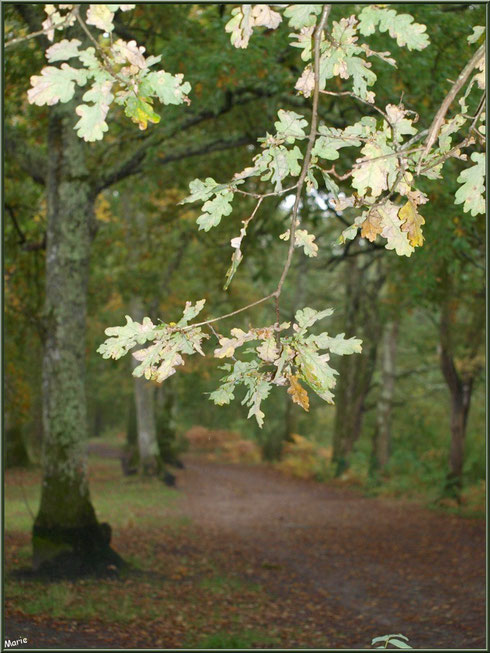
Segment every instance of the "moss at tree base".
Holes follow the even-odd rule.
[[[74,578],[86,576],[117,576],[119,571],[127,565],[120,556],[110,547],[111,529],[108,523],[97,523],[76,528],[48,528],[35,525],[33,529],[33,569],[36,574],[52,578]]]

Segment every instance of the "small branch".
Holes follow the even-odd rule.
[[[266,296],[239,309],[221,316],[197,323],[194,323],[178,330],[187,330],[196,327],[209,325],[216,322],[238,314],[245,311],[270,299],[276,296],[274,292]]]
[[[19,37],[11,39],[4,44],[4,49],[8,48],[12,46],[39,36],[45,35],[51,31],[64,28],[69,22],[69,21],[75,14],[77,10],[73,8],[65,17],[62,23],[55,26],[54,25],[32,33],[24,37]]]
[[[27,240],[19,225],[14,212],[12,208],[9,204],[6,204],[5,207],[9,213],[11,217],[14,227],[19,237],[18,245],[22,245],[27,242],[25,241]]]
[[[386,113],[381,109],[374,104],[371,103],[352,92],[351,91],[335,92],[323,90],[319,92],[326,95],[335,96],[347,96],[351,97],[368,106],[380,113],[390,126],[391,128],[391,123]]]
[[[244,191],[238,188],[233,188],[233,192],[239,193],[243,195],[252,197],[256,199],[262,199],[273,196],[280,196],[286,193],[296,189],[298,184],[292,186],[282,190],[282,191],[273,192],[262,194],[255,193]]]
[[[313,101],[311,127],[306,151],[302,168],[298,182],[295,202],[291,216],[290,237],[290,243],[286,260],[277,288],[274,294],[276,302],[276,321],[278,325],[280,320],[279,313],[279,299],[283,285],[290,267],[295,245],[295,235],[298,218],[298,211],[304,183],[306,178],[311,157],[311,153],[315,142],[318,117],[319,83],[319,71],[320,49],[321,37],[332,6],[327,3],[323,9],[320,21],[314,33],[314,68],[315,86],[313,96]]]
[[[121,82],[124,86],[128,86],[128,80],[127,80],[116,72],[113,67],[110,59],[101,47],[98,42],[92,34],[83,20],[80,15],[79,6],[74,9],[75,16],[81,27],[89,39],[94,45],[96,49],[100,54],[105,64],[106,69],[113,77]],[[136,96],[138,96],[133,86],[131,89]]]
[[[481,60],[485,55],[485,45],[481,45],[472,58],[464,68],[454,83],[452,87],[444,99],[430,127],[424,151],[418,163],[417,175],[419,175],[423,160],[425,159],[431,148],[438,136],[446,114],[450,106],[467,80],[474,68],[478,66]]]
[[[415,148],[406,148],[383,155],[371,158],[368,158],[357,161],[353,164],[353,168],[361,165],[365,163],[370,163],[379,160],[381,160],[396,156],[411,154],[424,149],[423,146],[420,146]]]
[[[348,177],[352,176],[352,170],[347,172],[346,173],[342,175],[336,172],[335,167],[333,164],[329,170],[327,170],[320,168],[321,171],[325,173],[334,175],[336,179],[343,180],[347,179]]]
[[[452,148],[446,154],[442,155],[428,165],[423,168],[419,171],[417,171],[417,174],[420,174],[442,163],[443,163],[455,153],[462,148],[470,145],[475,142],[473,137],[468,136],[460,143]]]

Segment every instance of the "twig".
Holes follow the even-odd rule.
[[[367,101],[362,98],[354,93],[350,91],[337,92],[322,90],[319,92],[326,95],[337,96],[349,96],[361,102],[374,109],[383,116],[383,117],[388,123],[392,127],[391,123],[386,113],[381,109],[374,104]]]
[[[94,45],[97,51],[100,53],[103,60],[108,71],[113,77],[121,82],[124,86],[128,86],[128,80],[123,77],[116,72],[113,67],[110,59],[90,31],[80,15],[79,6],[77,6],[74,12],[76,18],[86,35]],[[132,84],[131,89],[137,98],[137,94]]]
[[[278,325],[280,321],[279,308],[279,299],[285,279],[290,267],[295,245],[295,235],[298,218],[298,211],[303,187],[307,174],[313,147],[315,141],[318,116],[319,84],[319,71],[320,49],[321,37],[332,6],[327,3],[323,9],[320,21],[314,33],[314,70],[315,86],[313,96],[312,116],[310,132],[306,151],[302,168],[298,182],[295,203],[292,211],[290,231],[290,243],[286,260],[275,294],[276,321]]]
[[[175,330],[185,331],[186,330],[201,326],[205,326],[238,314],[264,302],[276,296],[274,292],[266,296],[241,308],[234,311],[218,317],[207,320],[197,323],[192,324]]]
[[[63,21],[57,25],[52,25],[46,28],[39,30],[28,35],[24,37],[17,37],[10,40],[5,43],[4,47],[5,49],[17,44],[31,39],[48,33],[53,30],[65,28],[63,27],[68,24],[70,19],[74,16],[77,10],[73,8],[65,17]]]
[[[481,45],[472,58],[464,68],[454,83],[452,87],[444,99],[429,129],[429,133],[425,145],[424,151],[419,161],[417,171],[419,176],[423,160],[424,160],[437,138],[443,123],[446,114],[450,106],[461,89],[466,82],[473,69],[479,65],[480,61],[485,55],[485,45]]]
[[[440,164],[445,162],[449,158],[456,152],[462,148],[472,144],[475,142],[473,137],[467,136],[462,142],[452,148],[446,153],[442,155],[423,168],[419,171],[417,171],[417,175],[423,173]]]
[[[12,207],[8,204],[6,204],[5,207],[9,213],[11,217],[14,227],[18,235],[20,240],[18,242],[19,245],[23,245],[27,240],[25,235],[22,231],[19,225]]]
[[[232,189],[234,193],[235,192],[258,199],[261,199],[273,196],[279,196],[296,189],[298,184],[294,184],[294,185],[280,191],[267,193],[265,194],[261,194],[244,191],[235,187]]]

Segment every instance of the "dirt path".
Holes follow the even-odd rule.
[[[179,511],[191,520],[187,531],[174,540],[162,538],[160,548],[176,562],[184,556],[190,561],[209,559],[236,576],[260,585],[267,594],[267,612],[262,615],[263,624],[285,628],[293,625],[303,628],[303,640],[288,639],[289,648],[365,649],[373,636],[397,632],[405,634],[414,648],[451,649],[485,649],[485,528],[482,522],[438,514],[404,501],[367,498],[349,489],[289,478],[269,468],[213,463],[189,456],[184,470],[178,472]],[[17,615],[6,623],[9,637],[19,637],[30,628],[36,630],[36,648],[110,648],[149,648],[153,646],[136,640],[136,632],[114,643],[102,624],[75,624],[75,628],[50,627],[49,621],[36,618],[35,627],[32,620]],[[120,547],[126,537],[121,533]]]
[[[278,593],[296,591],[308,598],[308,606],[297,604],[303,618],[323,616],[324,621],[338,623],[341,615],[345,618],[344,631],[354,622],[361,639],[351,642],[352,648],[363,648],[373,635],[401,632],[418,648],[485,648],[485,532],[483,523],[434,513],[407,502],[366,498],[348,490],[288,478],[267,468],[204,463],[195,459],[187,461],[187,470],[178,477],[184,492],[182,508],[202,530],[224,545],[237,548],[249,558],[281,573],[269,574],[268,589]]]

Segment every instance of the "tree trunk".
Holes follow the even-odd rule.
[[[110,526],[98,522],[89,495],[87,475],[87,423],[85,389],[85,352],[86,300],[94,200],[85,163],[86,146],[76,135],[74,128],[74,102],[54,107],[50,117],[48,137],[47,222],[45,329],[42,384],[43,388],[43,480],[40,508],[33,527],[33,565],[36,570],[63,575],[76,575],[95,572],[104,573],[123,562],[110,547]]]
[[[376,469],[381,470],[387,465],[390,456],[391,442],[392,410],[393,400],[395,385],[395,368],[399,321],[395,320],[388,322],[385,328],[382,341],[381,380],[381,389],[377,407],[377,414],[374,452]]]
[[[343,356],[340,361],[338,381],[336,389],[336,410],[333,441],[333,461],[336,466],[335,476],[340,476],[349,466],[349,457],[356,442],[361,435],[365,400],[369,390],[375,366],[380,325],[377,301],[384,279],[378,270],[371,280],[355,258],[346,262],[347,271],[346,298],[347,311],[345,327],[347,338],[354,335],[363,338],[363,352],[359,355]]]
[[[160,472],[161,466],[158,447],[155,416],[155,387],[143,377],[134,377],[134,394],[136,409],[139,460],[140,470],[143,475],[156,475]],[[144,316],[143,304],[140,298],[132,297],[130,304],[130,310],[134,320],[141,322]],[[132,355],[131,364],[133,370],[140,364]]]
[[[8,424],[7,415],[5,421],[5,461],[6,468],[21,467],[25,467],[29,466],[29,455],[24,440],[21,423]]]
[[[446,478],[445,493],[459,499],[462,486],[462,478],[464,459],[464,446],[466,435],[467,420],[470,408],[473,385],[473,376],[467,375],[464,379],[458,372],[455,365],[451,330],[454,319],[449,302],[445,302],[441,311],[440,334],[440,355],[441,369],[449,389],[451,398],[451,421],[450,425],[451,437],[449,464],[449,471]]]

